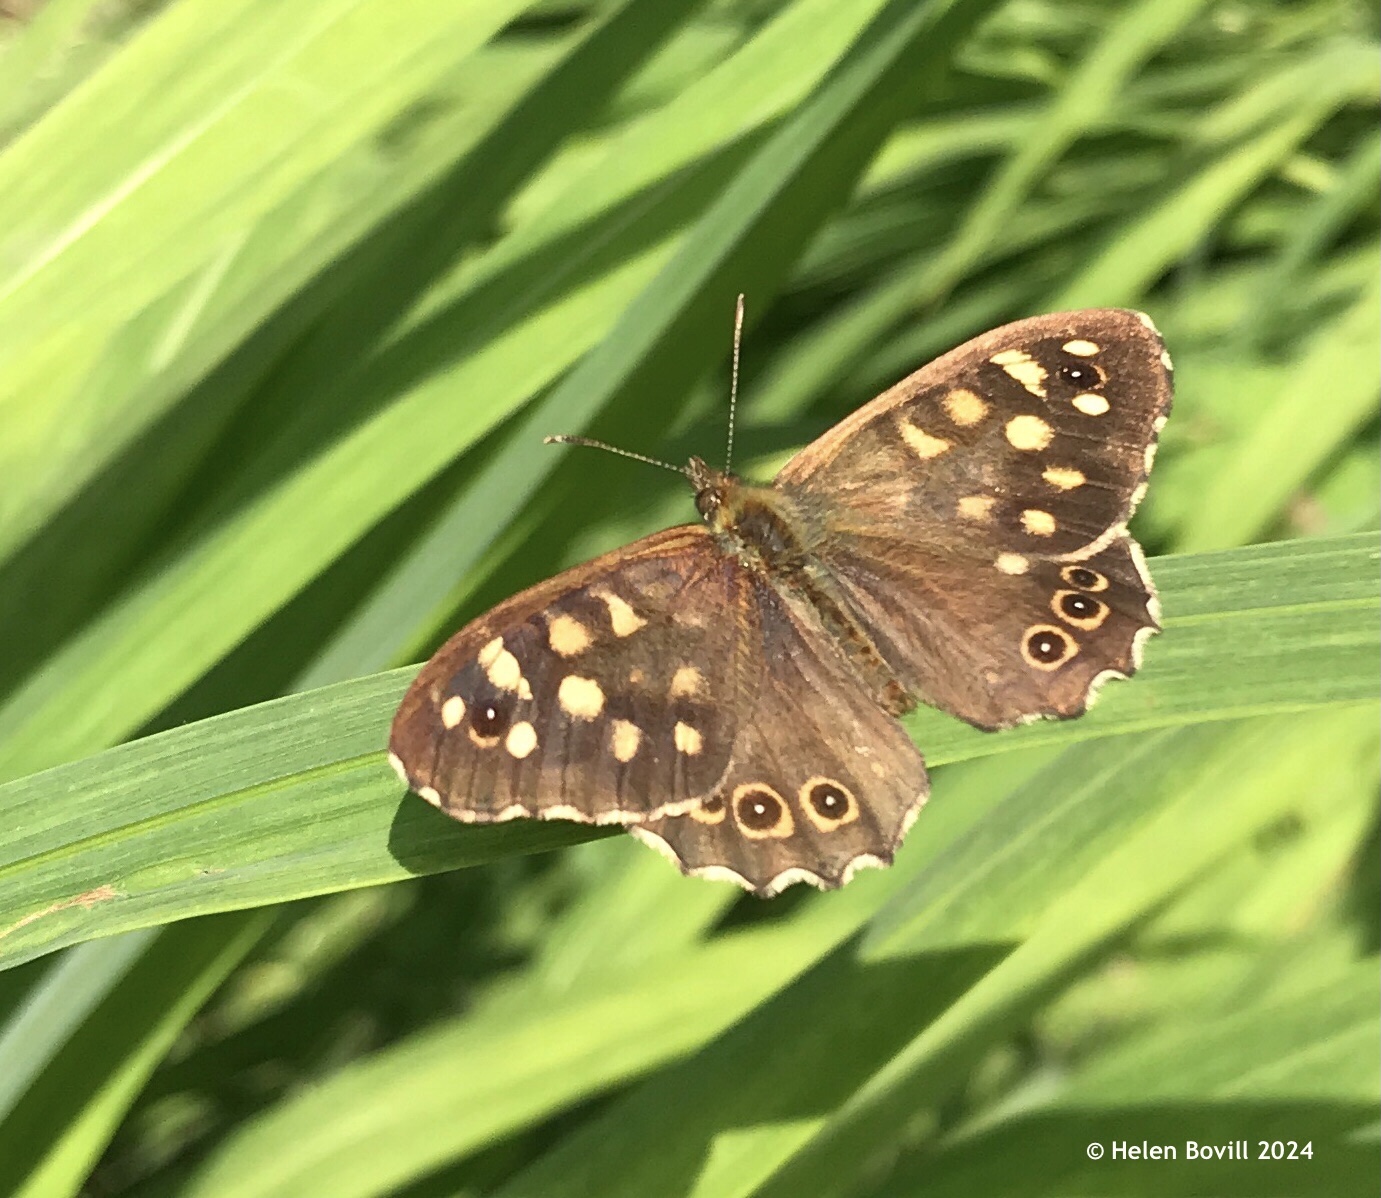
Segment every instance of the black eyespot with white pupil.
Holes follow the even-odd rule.
[[[839,786],[829,782],[820,782],[811,787],[807,796],[807,800],[818,815],[827,820],[838,821],[848,813],[850,803],[849,796]]]
[[[852,793],[843,783],[829,777],[817,776],[809,779],[801,786],[798,796],[800,807],[817,830],[824,833],[829,833],[859,818],[859,806]]]
[[[783,809],[781,802],[774,794],[765,790],[753,789],[745,792],[738,797],[736,805],[736,813],[739,821],[747,830],[762,832],[772,829],[781,821]]]
[[[1051,666],[1058,664],[1070,655],[1073,646],[1071,641],[1055,629],[1040,628],[1032,631],[1027,636],[1025,643],[1026,652],[1033,661],[1042,665]]]
[[[476,735],[485,739],[497,738],[508,728],[512,717],[512,705],[509,700],[493,698],[475,701],[470,708],[470,724]]]
[[[1082,567],[1072,567],[1066,571],[1066,578],[1069,583],[1082,589],[1094,589],[1101,580],[1099,575],[1089,569]]]
[[[1102,606],[1099,602],[1084,595],[1066,594],[1061,598],[1060,605],[1061,610],[1064,614],[1072,619],[1087,619],[1097,616],[1102,611]]]

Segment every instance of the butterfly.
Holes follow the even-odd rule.
[[[794,456],[768,485],[755,485],[693,457],[684,469],[702,522],[662,531],[540,583],[479,616],[453,636],[420,671],[392,721],[389,759],[407,787],[461,822],[490,822],[526,817],[624,825],[690,874],[731,880],[765,897],[799,881],[830,889],[845,883],[860,866],[887,866],[929,794],[924,760],[898,719],[922,701],[984,730],[1081,715],[1104,680],[1136,671],[1145,640],[1159,629],[1159,606],[1143,555],[1126,526],[1144,491],[1171,402],[1171,361],[1150,318],[1131,310],[1095,309],[1028,318],[987,332],[929,363],[859,409]]]

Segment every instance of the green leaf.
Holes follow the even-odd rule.
[[[986,253],[991,242],[1002,236],[1035,181],[1082,135],[1108,118],[1129,78],[1203,9],[1203,0],[1144,0],[1130,7],[1106,28],[1100,41],[1051,100],[1048,110],[1029,128],[966,215],[963,225],[947,246],[943,259],[933,268],[930,284],[941,297]]]
[[[62,962],[40,986],[24,1014],[7,1029],[16,1037],[23,1036],[25,1053],[44,1052],[43,1072],[28,1079],[21,1095],[13,1096],[0,1124],[0,1187],[21,1198],[50,1198],[81,1193],[92,1167],[151,1074],[203,1003],[253,946],[271,922],[267,913],[251,912],[224,915],[101,946],[86,946]],[[64,989],[78,980],[96,1002],[73,1008]]]
[[[159,415],[179,392],[168,386],[207,303],[245,251],[253,226],[343,157],[352,156],[355,178],[382,173],[381,139],[389,126],[523,7],[519,0],[481,0],[459,7],[436,0],[312,0],[285,8],[268,0],[195,1],[171,6],[0,157],[0,402],[9,432],[0,464],[13,486],[0,494],[0,556],[4,556]],[[144,362],[98,405],[83,383],[134,316],[160,303],[163,326],[143,344],[129,346]],[[239,313],[241,331],[279,286],[265,285],[266,264],[260,261],[256,313]],[[122,137],[108,137],[109,120],[134,111],[143,119],[121,121]],[[325,233],[331,215],[318,208],[314,223]],[[83,284],[94,277],[107,284],[95,291]]]
[[[463,828],[398,791],[380,751],[391,710],[411,675],[410,669],[333,687],[190,725],[0,787],[0,961],[12,963],[65,944],[195,914],[302,897],[579,842],[606,832],[580,826],[532,823]],[[1157,561],[1152,569],[1163,590],[1167,631],[1150,645],[1144,671],[1134,682],[1112,686],[1092,713],[1076,721],[984,734],[929,710],[909,722],[931,765],[1040,744],[1061,744],[1125,732],[1364,700],[1375,694],[1378,595],[1375,539],[1364,535]]]
[[[284,1105],[260,1121],[247,1125],[182,1190],[199,1198],[267,1198],[301,1194],[306,1186],[346,1198],[393,1193],[400,1184],[573,1101],[599,1094],[622,1081],[698,1046],[756,1005],[779,984],[793,963],[824,945],[818,929],[793,936],[747,934],[678,959],[535,1008],[497,1004],[472,1019],[450,1023],[338,1075],[331,1084]]]
[[[966,1194],[989,1192],[1019,1168],[1030,1172],[1026,1193],[1054,1195],[1101,1190],[1111,1174],[1136,1191],[1186,1196],[1212,1192],[1293,1193],[1307,1170],[1307,1193],[1364,1194],[1374,1147],[1354,1132],[1372,1120],[1381,1044],[1375,1013],[1379,989],[1371,965],[1353,960],[1319,961],[1308,953],[1306,984],[1285,996],[1243,993],[1236,1009],[1219,1006],[1221,995],[1089,1060],[1061,1088],[960,1132],[892,1183],[897,1193]],[[1112,1159],[1113,1146],[1144,1143],[1175,1153],[1160,1159]],[[1295,1154],[1293,1161],[1270,1159],[1272,1141]],[[1295,1169],[1296,1177],[1273,1179],[1264,1173]],[[1105,1156],[1090,1161],[1089,1144],[1102,1146]],[[1249,1192],[1241,1182],[1256,1172]]]
[[[1373,284],[1325,334],[1320,335],[1291,369],[1279,394],[1244,433],[1244,442],[1230,461],[1223,462],[1181,535],[1186,549],[1215,548],[1248,539],[1265,531],[1284,503],[1372,417],[1381,387],[1381,367],[1376,354],[1376,330],[1381,324],[1381,285]],[[1329,395],[1330,403],[1321,407],[1316,400],[1321,392]]]
[[[1063,285],[1048,303],[1052,310],[1121,303],[1137,296],[1175,261],[1191,251],[1207,231],[1322,124],[1338,106],[1361,97],[1374,95],[1378,86],[1378,70],[1370,47],[1346,44],[1321,55],[1309,74],[1300,78],[1291,109],[1256,136],[1211,161],[1161,203],[1109,242],[1076,277]]]

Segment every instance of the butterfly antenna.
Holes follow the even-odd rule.
[[[655,458],[610,445],[601,441],[581,436],[560,434],[544,436],[544,444],[560,444],[589,447],[606,451],[610,453],[671,471],[678,474],[685,475],[685,469]]]
[[[745,296],[741,293],[737,296],[733,337],[730,402],[725,470],[726,474],[731,470],[733,453],[736,416],[736,407],[739,377],[741,337],[745,310]]]

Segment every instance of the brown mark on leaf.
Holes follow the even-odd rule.
[[[1,940],[31,923],[50,915],[78,906],[88,910],[100,903],[121,897],[121,893],[113,886],[106,884],[71,898],[57,901],[42,909],[24,916],[14,923],[0,931]]]

